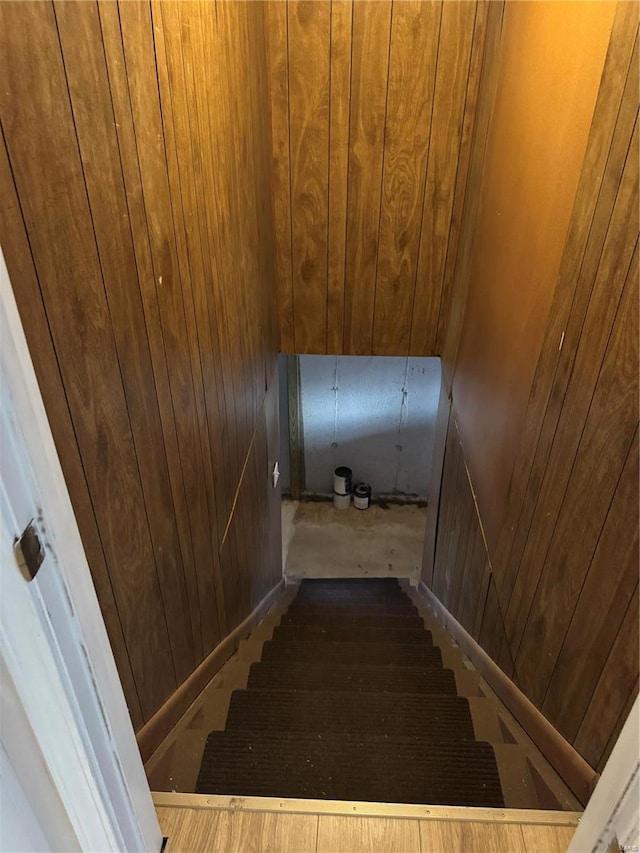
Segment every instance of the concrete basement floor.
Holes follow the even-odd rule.
[[[331,501],[304,502],[283,501],[282,515],[283,531],[283,569],[286,580],[320,577],[336,578],[347,577],[392,577],[407,578],[416,583],[420,573],[426,525],[426,507],[411,505],[388,505],[384,508],[375,504],[363,512],[352,507],[347,510],[336,510]]]

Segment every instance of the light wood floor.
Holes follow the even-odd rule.
[[[169,839],[165,853],[182,853],[186,851],[213,853],[338,853],[565,853],[574,831],[575,827],[526,824],[506,824],[326,815],[290,814],[267,812],[161,807],[157,810],[163,832]]]

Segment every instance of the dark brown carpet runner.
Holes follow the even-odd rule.
[[[492,746],[475,741],[469,701],[457,695],[454,672],[443,668],[441,650],[434,644],[415,607],[395,580],[303,581],[295,599],[264,648],[261,661],[251,666],[247,689],[233,692],[225,730],[208,735],[196,789],[198,793],[495,807],[505,806]]]

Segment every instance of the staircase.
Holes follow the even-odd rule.
[[[434,643],[434,630],[427,630],[417,608],[395,579],[305,580],[261,650],[261,659],[250,665],[246,688],[232,692],[224,730],[208,734],[196,787],[197,793],[493,807],[530,807],[536,804],[532,780],[523,752],[516,744],[504,744],[496,714],[486,703],[460,655],[442,635]]]

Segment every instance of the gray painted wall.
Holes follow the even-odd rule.
[[[301,391],[305,457],[306,491],[328,495],[332,490],[334,467],[344,464],[352,468],[355,482],[369,482],[375,494],[402,495],[425,497],[428,492],[436,415],[441,379],[440,359],[436,358],[333,356],[300,356]],[[282,382],[280,391],[286,396],[286,382]]]

